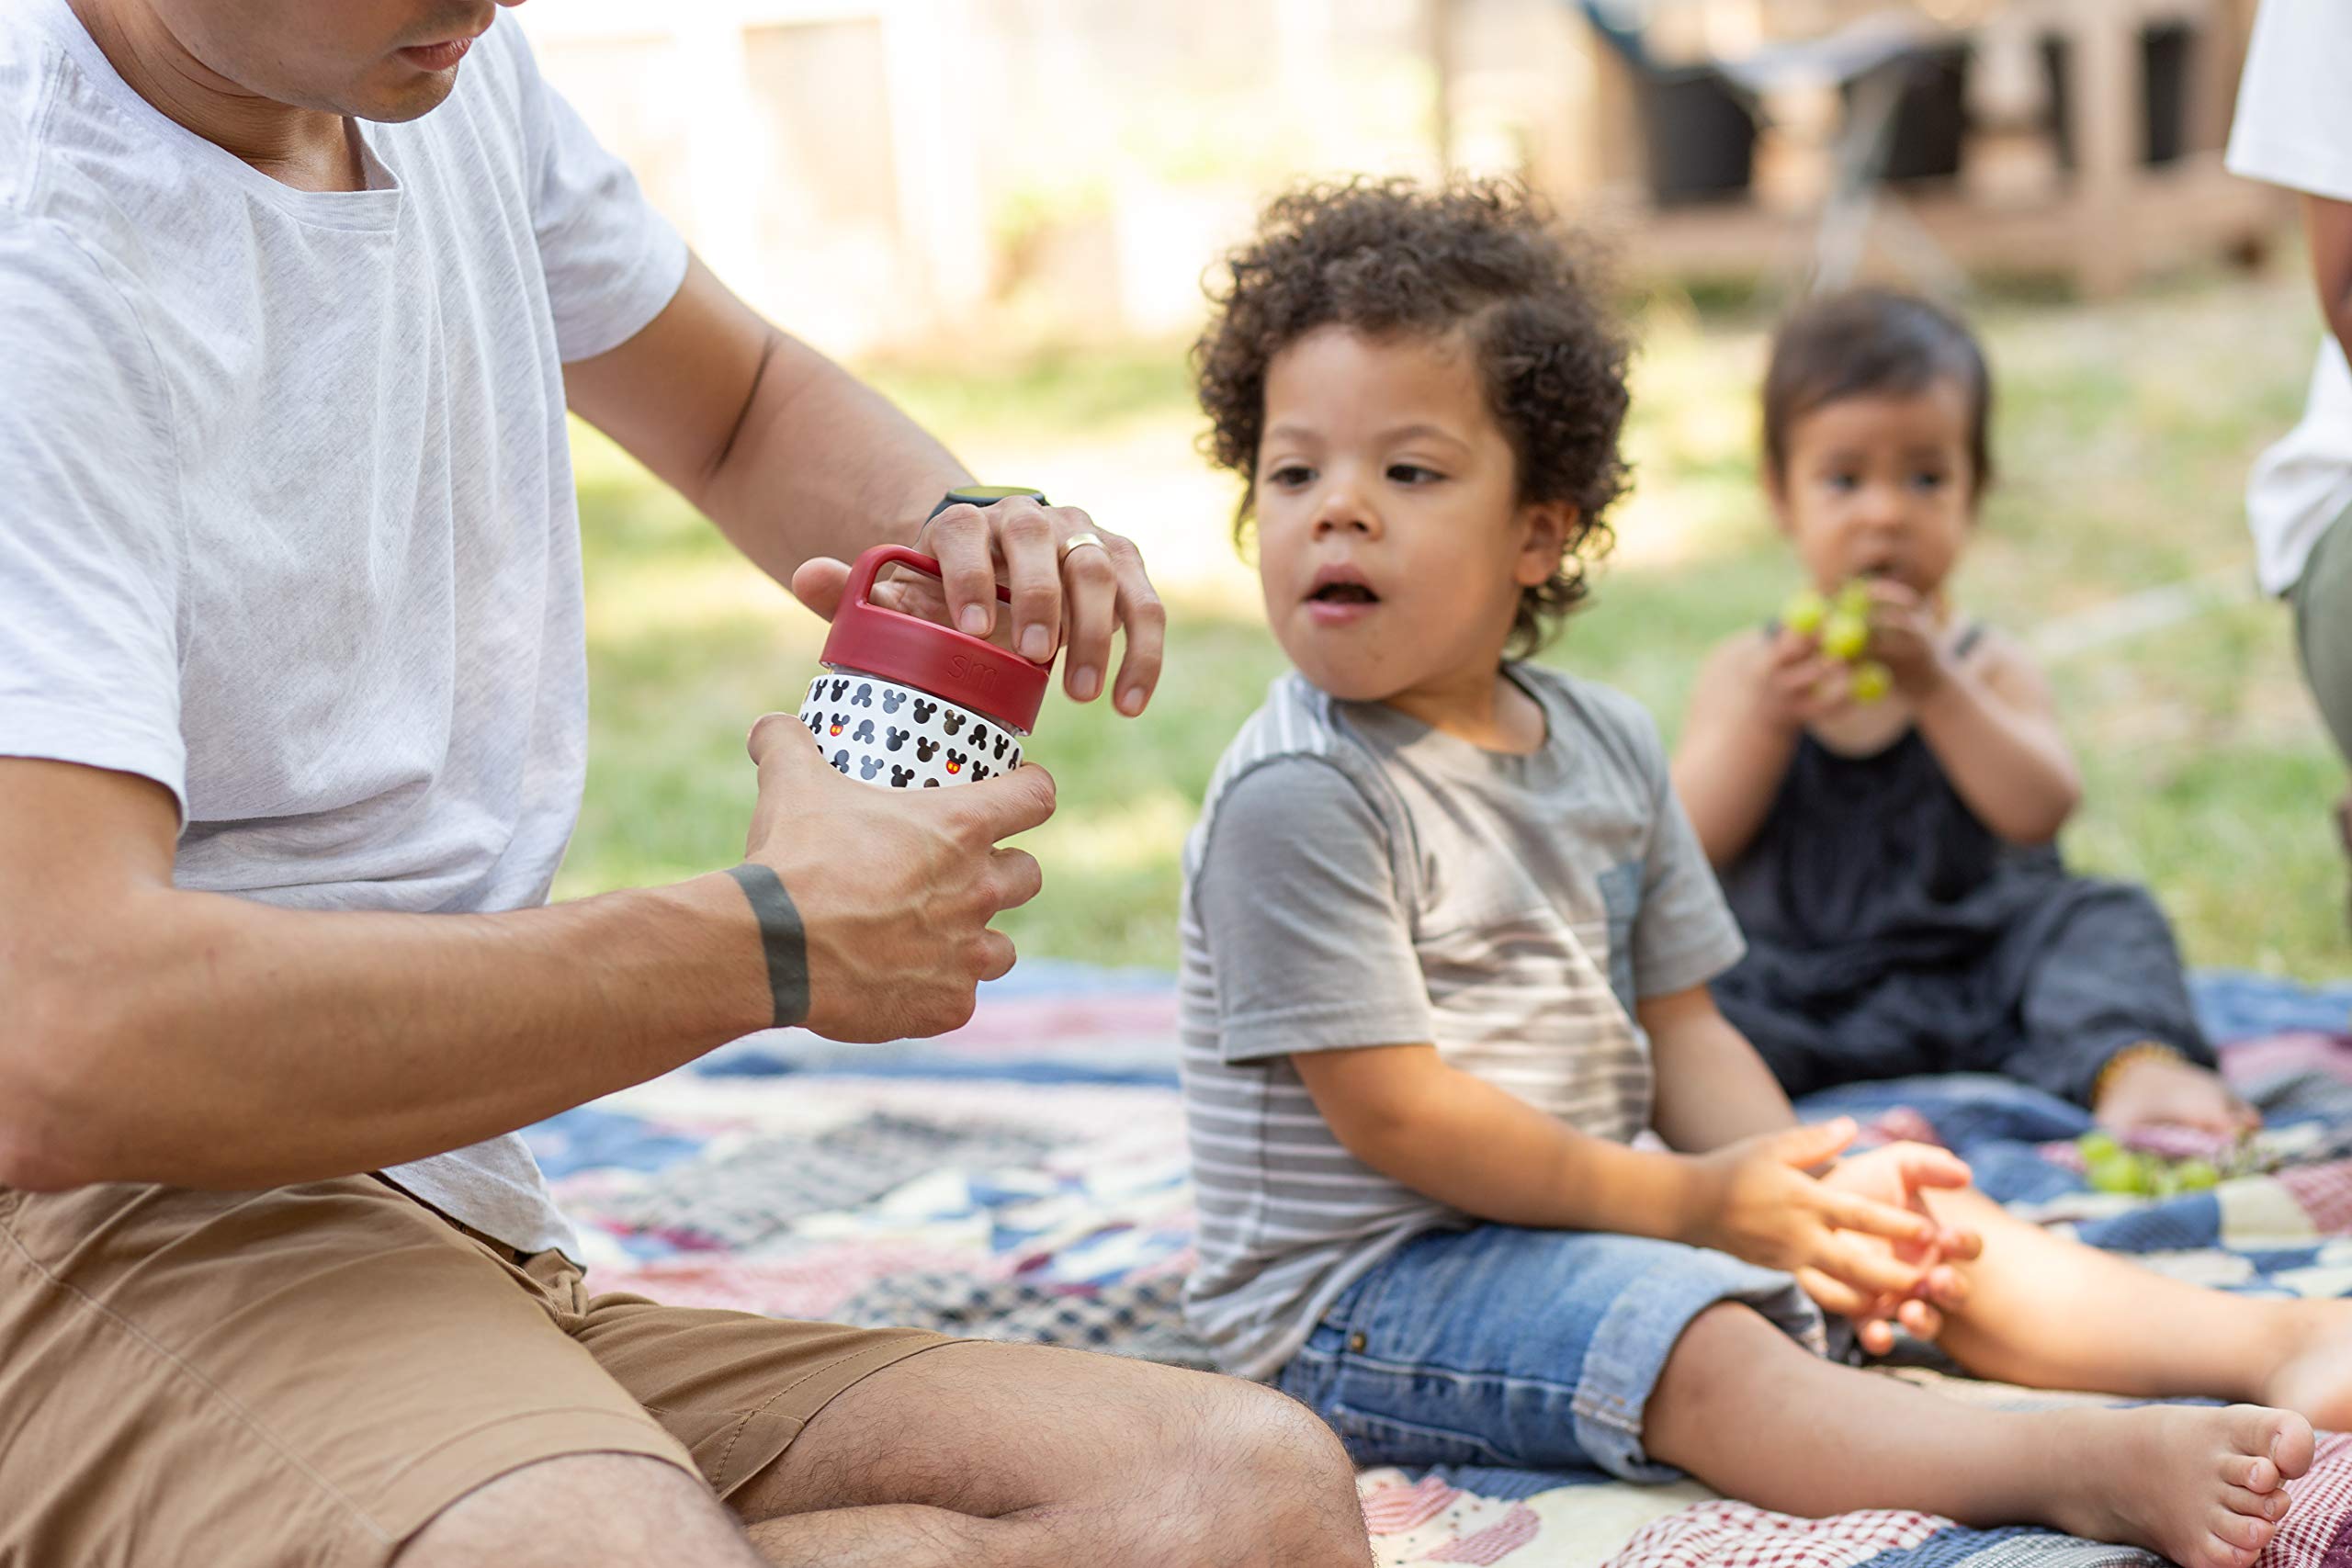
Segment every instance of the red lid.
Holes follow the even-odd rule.
[[[820,657],[826,665],[852,669],[926,692],[1026,734],[1033,729],[1047,688],[1051,661],[1039,665],[984,640],[933,622],[871,604],[868,597],[879,569],[899,564],[937,578],[943,576],[937,559],[901,546],[878,546],[858,556]],[[1009,590],[1000,583],[998,599],[1009,603]]]

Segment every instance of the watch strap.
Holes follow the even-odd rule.
[[[956,505],[968,504],[984,508],[1002,500],[1016,496],[1032,498],[1041,505],[1047,504],[1045,492],[1034,487],[1021,486],[990,486],[970,485],[949,490],[928,515],[926,521]]]

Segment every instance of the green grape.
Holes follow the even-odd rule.
[[[2171,1173],[2178,1190],[2184,1191],[2206,1190],[2218,1186],[2221,1179],[2220,1170],[2211,1161],[2193,1157],[2180,1163]]]
[[[1849,615],[1866,620],[1872,605],[1872,596],[1869,579],[1858,577],[1845,581],[1837,592],[1836,607]]]
[[[2077,1142],[2077,1145],[2086,1161],[2111,1158],[2123,1152],[2120,1144],[2109,1133],[2103,1130],[2094,1130],[2081,1135]]]
[[[2086,1176],[2092,1190],[2112,1194],[2130,1194],[2143,1191],[2143,1173],[2137,1156],[2120,1149],[2106,1157],[2086,1160]]]
[[[1782,607],[1781,619],[1783,626],[1801,636],[1810,636],[1818,630],[1828,611],[1827,602],[1819,592],[1806,588],[1792,595]]]
[[[1826,617],[1820,634],[1820,645],[1824,652],[1834,659],[1849,661],[1859,657],[1868,646],[1870,633],[1868,622],[1841,609]]]
[[[1883,663],[1866,660],[1857,664],[1853,671],[1850,685],[1851,695],[1856,702],[1866,705],[1883,700],[1892,689],[1891,672]]]

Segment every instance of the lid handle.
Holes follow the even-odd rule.
[[[870,595],[879,571],[891,564],[902,566],[944,581],[944,573],[937,558],[899,544],[872,547],[858,556],[853,564],[842,605],[836,613],[835,626],[845,617],[859,618],[868,615],[889,615],[954,637],[969,638],[967,634],[870,601]],[[1010,587],[999,582],[994,588],[999,601],[1010,604]],[[1037,668],[1051,668],[1051,660]],[[981,639],[968,638],[991,648]]]
[[[899,545],[879,545],[862,553],[854,562],[820,658],[830,667],[854,669],[949,699],[1024,733],[1032,730],[1047,687],[1052,659],[1038,662],[923,616],[871,602],[877,572],[892,564],[941,580],[941,568],[936,558]],[[1010,590],[998,584],[998,599],[1010,603]]]

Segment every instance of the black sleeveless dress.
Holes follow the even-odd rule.
[[[2054,847],[2018,848],[2000,840],[1973,815],[1916,729],[1878,753],[1849,759],[1803,737],[1764,825],[1721,881],[1751,948],[1713,988],[1723,1013],[1755,1043],[1792,1097],[1847,1082],[1928,1073],[1999,1072],[2084,1104],[2100,1068],[2116,1050],[2140,1041],[2160,1042],[2209,1066],[2214,1055],[2195,1019],[2171,930],[2153,900],[2138,886],[2068,874]]]

